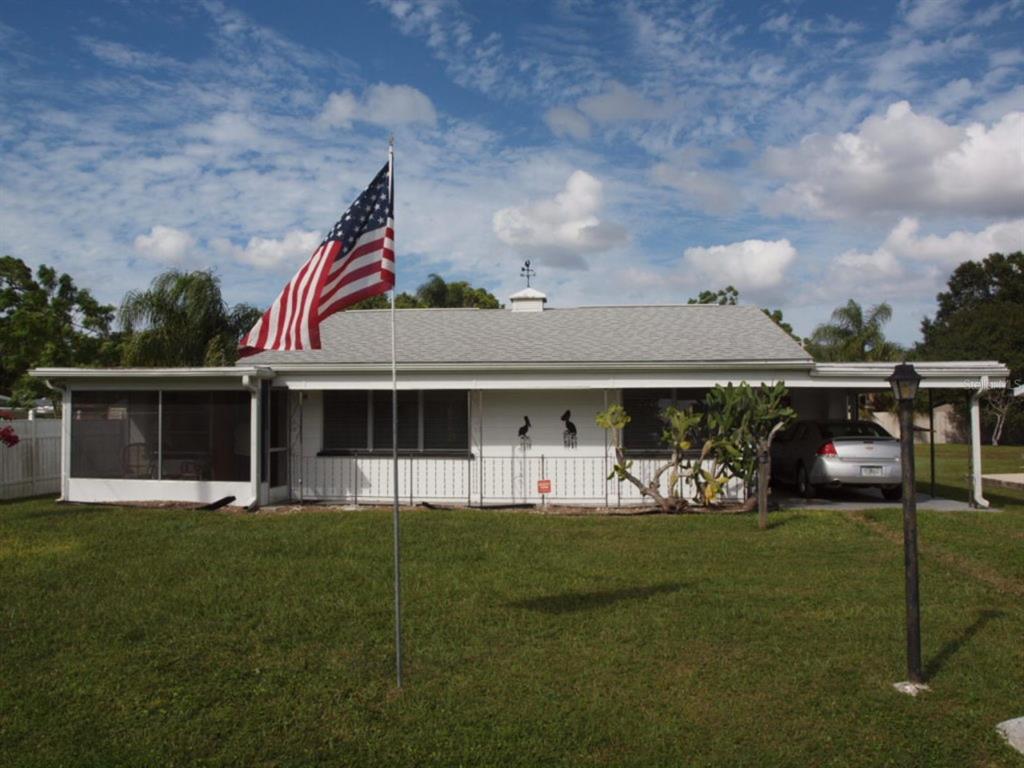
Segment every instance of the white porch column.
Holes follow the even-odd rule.
[[[988,377],[982,377],[980,388],[971,394],[970,403],[971,459],[971,505],[981,508],[989,508],[989,502],[983,497],[982,482],[982,468],[980,414],[980,398],[988,386]]]
[[[73,405],[70,387],[64,387],[61,408],[61,492],[60,501],[69,501],[69,483],[71,463],[71,449],[72,409]]]
[[[250,481],[251,497],[247,506],[259,507],[260,499],[260,464],[261,460],[260,449],[260,381],[256,378],[253,382],[245,381],[250,393]]]

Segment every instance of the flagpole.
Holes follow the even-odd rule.
[[[397,368],[396,353],[395,308],[396,289],[393,284],[390,293],[392,398],[392,447],[393,469],[393,544],[394,578],[395,643],[396,683],[399,689],[402,685],[402,641],[401,618],[401,562],[400,539],[399,489],[398,438]],[[393,135],[389,140],[388,160],[389,200],[393,210],[394,202],[394,180],[393,175],[394,153],[394,140]]]

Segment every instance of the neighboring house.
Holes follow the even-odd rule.
[[[39,416],[52,417],[54,414],[54,408],[52,402],[46,398],[42,398],[36,401],[34,406],[30,407],[16,407],[11,405],[12,398],[9,396],[0,395],[0,419],[6,419],[11,420],[21,418],[33,419]]]
[[[546,501],[591,504],[632,504],[641,501],[633,487],[606,480],[612,462],[606,433],[595,425],[595,415],[610,403],[622,403],[633,418],[624,440],[639,475],[649,473],[663,453],[658,413],[667,403],[699,404],[714,384],[786,382],[796,411],[809,418],[844,418],[856,411],[858,393],[888,389],[892,364],[816,364],[800,345],[755,307],[697,305],[588,307],[548,310],[542,293],[529,289],[512,296],[507,310],[421,309],[396,311],[399,403],[400,496],[403,503],[427,501],[483,505],[541,501],[538,480],[550,480]],[[63,498],[72,501],[175,500],[205,502],[232,495],[245,505],[293,500],[325,500],[348,503],[386,502],[392,498],[390,312],[384,310],[340,312],[323,321],[321,350],[260,353],[229,368],[173,369],[38,369],[32,374],[63,390]],[[1004,387],[1007,367],[995,362],[916,363],[926,389]],[[727,493],[740,496],[742,488],[734,481]]]
[[[961,420],[954,405],[950,402],[934,407],[930,421],[928,412],[914,414],[915,442],[926,444],[930,442],[930,434],[934,428],[934,444],[963,443],[967,438],[960,423]],[[897,412],[883,411],[873,411],[871,415],[873,420],[893,435],[899,435],[899,420]]]

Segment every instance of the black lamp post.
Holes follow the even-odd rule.
[[[917,531],[915,474],[913,436],[913,405],[921,378],[912,365],[903,362],[895,367],[893,374],[888,379],[895,397],[899,404],[901,452],[906,606],[908,676],[910,683],[919,685],[924,683],[921,658]]]

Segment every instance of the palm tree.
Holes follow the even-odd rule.
[[[817,326],[808,340],[807,349],[817,361],[832,362],[890,361],[899,359],[905,352],[900,345],[885,338],[883,326],[892,319],[892,306],[884,302],[869,308],[866,314],[860,304],[851,298],[846,305],[836,308],[831,315],[831,321]]]
[[[126,294],[119,312],[119,319],[126,336],[123,357],[124,364],[135,366],[209,366],[232,364],[237,357],[237,341],[260,318],[261,312],[251,305],[241,304],[229,307],[222,298],[219,278],[210,271],[186,272],[171,270],[156,276],[146,291],[132,291]]]

